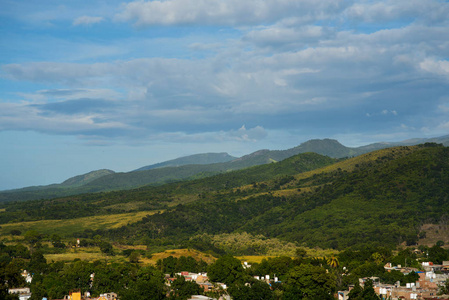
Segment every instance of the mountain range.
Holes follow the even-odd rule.
[[[239,236],[246,233],[258,239],[241,253],[266,253],[259,240],[278,239],[300,246],[342,249],[372,246],[393,247],[401,244],[414,245],[427,235],[424,224],[439,224],[442,234],[439,239],[449,242],[442,229],[448,225],[449,205],[449,148],[431,142],[416,146],[401,146],[378,150],[350,158],[337,159],[310,152],[298,154],[278,162],[222,173],[207,177],[155,186],[146,186],[135,189],[78,195],[47,200],[10,202],[1,204],[0,231],[7,234],[14,227],[24,232],[27,226],[39,227],[43,230],[55,230],[55,226],[61,226],[61,232],[68,237],[78,236],[90,239],[97,235],[119,243],[144,244],[151,248],[162,247],[187,247],[205,251],[217,249],[216,240],[230,235],[235,243],[240,243]],[[119,227],[97,227],[92,230],[92,222],[103,216],[113,219],[129,214],[139,213],[141,217],[130,219]]]
[[[44,186],[34,186],[0,192],[0,202],[45,199],[88,193],[137,188],[146,185],[158,185],[187,179],[202,178],[216,174],[232,171],[254,166],[277,162],[301,153],[312,152],[334,158],[339,158],[356,156],[376,150],[397,146],[406,146],[432,142],[449,146],[449,135],[427,139],[414,139],[391,143],[376,143],[358,147],[347,147],[332,139],[314,139],[303,143],[296,147],[285,150],[269,150],[265,149],[237,158],[225,153],[214,153],[196,154],[142,167],[130,172],[120,173],[105,169],[94,171],[67,179],[63,183]]]

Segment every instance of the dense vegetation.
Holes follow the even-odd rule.
[[[302,246],[341,249],[373,243],[393,246],[404,242],[409,245],[416,244],[419,238],[421,224],[444,222],[449,214],[449,149],[435,144],[421,146],[392,148],[341,161],[311,153],[300,154],[280,162],[217,175],[211,177],[155,187],[147,187],[129,191],[89,194],[51,200],[7,203],[0,215],[0,223],[52,219],[69,219],[97,215],[105,215],[133,211],[155,211],[139,221],[117,229],[94,231],[89,235],[102,235],[114,240],[158,246],[170,244],[215,251],[227,248],[214,239],[215,235],[243,233],[266,238],[277,238]],[[267,254],[268,247],[253,244],[235,254]]]
[[[277,237],[305,246],[341,249],[373,243],[396,245],[405,242],[410,245],[417,243],[420,225],[425,222],[437,223],[449,214],[449,184],[449,149],[431,144],[424,147],[403,147],[377,152],[377,156],[369,155],[365,161],[357,159],[350,172],[337,167],[331,171],[318,173],[305,177],[285,176],[265,182],[254,183],[244,188],[203,193],[200,201],[170,207],[163,213],[150,216],[135,224],[108,232],[111,238],[126,236],[136,240],[147,238],[176,241],[187,240],[195,234],[218,234],[236,232],[247,232],[255,235],[261,234],[267,237]],[[350,165],[350,161],[341,162],[341,167]],[[229,184],[213,177],[224,185]]]
[[[15,300],[19,297],[7,293],[7,288],[30,286],[33,299],[61,299],[71,291],[78,290],[89,292],[94,296],[108,292],[116,292],[121,299],[143,300],[154,299],[188,299],[191,295],[205,293],[198,284],[175,274],[182,271],[197,272],[207,272],[210,281],[225,283],[228,287],[226,291],[219,288],[205,294],[215,297],[225,293],[237,300],[270,299],[334,299],[333,295],[338,290],[347,289],[350,284],[357,284],[349,299],[378,299],[370,285],[366,284],[364,289],[357,285],[359,277],[376,276],[384,283],[394,283],[398,281],[403,285],[417,280],[419,276],[413,272],[405,275],[398,271],[387,272],[383,267],[385,262],[402,263],[407,260],[417,266],[417,260],[428,259],[434,261],[441,259],[449,259],[449,252],[436,245],[430,248],[422,247],[419,255],[407,248],[395,253],[384,247],[365,247],[359,251],[346,250],[335,256],[324,258],[311,257],[304,250],[298,249],[296,257],[284,256],[265,259],[259,264],[255,263],[244,268],[241,261],[230,255],[223,255],[214,262],[208,265],[203,260],[197,261],[190,257],[175,258],[171,256],[157,262],[156,266],[143,266],[130,255],[128,262],[119,263],[115,262],[97,261],[90,262],[77,259],[69,263],[59,262],[48,262],[40,250],[34,246],[30,250],[21,243],[10,247],[0,242],[0,299]],[[31,283],[27,284],[20,274],[24,268],[33,274]],[[167,286],[165,274],[176,279]],[[259,280],[262,276],[271,278],[270,285],[264,280]],[[442,286],[442,293],[448,287]]]
[[[122,191],[103,193],[94,193],[55,199],[5,203],[1,205],[6,210],[0,214],[0,224],[12,221],[28,221],[48,219],[68,219],[96,215],[103,215],[130,211],[166,209],[170,205],[182,203],[205,198],[208,193],[220,191],[226,192],[240,186],[277,177],[296,174],[332,164],[337,161],[331,158],[312,153],[306,153],[291,158],[279,163],[259,166],[238,171],[226,173],[207,178],[169,184],[158,187],[145,187],[129,191]],[[125,205],[130,203],[134,205]]]
[[[433,247],[417,246],[418,254],[403,246],[396,251],[398,245],[414,245],[426,234],[419,231],[423,223],[439,223],[443,227],[449,224],[449,149],[435,143],[411,147],[403,147],[381,150],[350,159],[338,160],[312,153],[299,154],[279,162],[216,175],[211,177],[153,187],[149,186],[129,191],[98,193],[45,200],[5,203],[0,208],[0,224],[5,227],[20,221],[69,220],[81,217],[107,216],[115,213],[148,211],[148,215],[121,227],[83,230],[66,236],[51,234],[44,235],[34,230],[23,232],[17,229],[10,230],[4,244],[0,242],[0,299],[16,299],[6,294],[6,289],[25,285],[20,273],[24,268],[35,274],[31,286],[33,299],[50,298],[61,298],[74,288],[89,291],[94,295],[113,291],[118,293],[121,299],[187,299],[191,294],[203,293],[197,285],[180,278],[173,281],[171,287],[165,286],[164,273],[174,277],[179,271],[208,272],[211,280],[228,284],[228,293],[236,299],[331,299],[334,292],[357,282],[359,277],[376,276],[386,283],[404,283],[417,281],[417,274],[404,275],[398,271],[386,272],[383,267],[386,262],[419,267],[419,260],[429,260],[438,263],[449,259],[449,251],[441,247],[445,243],[439,242]],[[44,255],[66,252],[76,245],[74,237],[81,238],[80,247],[84,249],[98,248],[106,259],[118,254],[113,244],[146,244],[146,250],[124,249],[121,254],[126,261],[97,261],[47,262]],[[159,260],[153,268],[139,263],[142,257],[149,257],[158,250],[178,247],[192,248],[220,257],[212,264],[190,257],[169,257]],[[277,255],[245,269],[233,255],[255,255],[272,254]],[[376,299],[369,282],[364,288],[356,287],[350,299]],[[333,248],[334,254],[327,257],[310,256],[302,247],[312,247]],[[266,275],[279,278],[282,284],[268,284],[253,277]],[[224,291],[217,290],[210,296],[216,296]]]

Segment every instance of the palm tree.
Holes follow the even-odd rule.
[[[326,261],[329,266],[333,268],[337,268],[339,264],[338,258],[336,256],[332,255],[332,256],[327,258]]]

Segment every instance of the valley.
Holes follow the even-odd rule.
[[[449,148],[433,142],[415,146],[400,146],[378,150],[348,158],[334,158],[311,152],[297,154],[279,161],[194,179],[154,186],[148,185],[134,189],[83,194],[37,200],[2,202],[0,209],[0,235],[2,251],[6,251],[12,260],[5,260],[8,267],[16,261],[47,274],[39,281],[45,293],[54,298],[68,292],[68,286],[89,290],[88,285],[79,285],[72,281],[49,283],[50,276],[63,276],[76,266],[88,272],[104,273],[105,279],[115,274],[109,268],[113,266],[127,272],[137,272],[128,284],[139,284],[138,272],[150,272],[156,281],[159,272],[172,274],[182,271],[208,271],[210,280],[230,280],[228,293],[237,299],[243,284],[262,272],[283,278],[286,283],[263,293],[277,299],[287,299],[295,287],[293,272],[299,271],[298,266],[311,268],[307,276],[334,268],[332,259],[339,261],[339,267],[354,270],[341,278],[333,270],[327,279],[333,288],[316,292],[326,299],[339,289],[345,289],[360,277],[379,275],[386,283],[395,281],[380,268],[387,262],[399,264],[406,262],[418,271],[420,262],[430,258],[440,264],[449,259],[447,228],[447,217],[449,213]],[[214,273],[214,267],[226,259],[226,264],[245,263],[254,266],[246,270],[238,268],[239,279],[219,279]],[[103,283],[103,287],[90,288],[95,293],[112,289],[119,291],[120,299],[140,299],[135,293],[131,296],[119,286]],[[393,277],[403,282],[414,282],[417,277],[409,277],[399,272]],[[213,297],[220,296],[217,289],[207,294]],[[55,283],[59,288],[53,292],[49,290]],[[35,282],[31,287],[38,292]],[[248,290],[249,295],[257,290]],[[33,263],[38,258],[39,264]]]

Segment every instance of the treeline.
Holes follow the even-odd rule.
[[[274,178],[301,173],[335,163],[338,160],[312,153],[305,153],[289,158],[282,162],[259,166],[200,179],[168,184],[155,187],[149,186],[136,189],[111,192],[92,193],[47,200],[21,201],[14,201],[0,204],[0,208],[5,208],[0,215],[0,224],[11,222],[17,222],[43,220],[57,220],[119,213],[135,211],[147,211],[164,209],[175,204],[207,198],[209,194],[219,192],[226,193],[237,187]],[[132,203],[132,209],[125,205],[127,203]],[[200,177],[206,177],[205,173]]]
[[[60,299],[73,290],[89,291],[93,297],[108,292],[116,292],[122,300],[159,299],[187,299],[194,294],[205,294],[198,284],[180,277],[169,285],[166,284],[166,274],[171,277],[182,271],[197,272],[206,272],[210,281],[224,283],[229,287],[225,290],[218,288],[206,294],[211,297],[217,297],[222,294],[228,294],[235,299],[334,299],[335,291],[347,289],[349,285],[357,284],[358,278],[376,276],[384,283],[395,283],[399,281],[401,285],[418,280],[419,276],[413,272],[405,275],[398,271],[387,272],[383,267],[385,263],[391,262],[395,265],[407,262],[409,267],[419,267],[418,261],[432,261],[436,263],[449,259],[449,251],[436,245],[429,248],[421,246],[418,254],[406,247],[394,255],[391,249],[384,247],[365,247],[357,251],[347,250],[328,257],[310,257],[304,249],[298,248],[294,257],[282,256],[265,259],[260,264],[243,265],[241,261],[228,254],[220,257],[213,263],[208,265],[203,261],[183,256],[179,258],[169,257],[159,260],[155,266],[140,266],[138,262],[112,263],[101,261],[88,262],[77,259],[70,263],[56,262],[48,263],[42,253],[35,249],[31,251],[22,245],[7,246],[0,242],[0,299],[18,299],[17,295],[9,295],[7,290],[11,288],[29,286],[32,292],[32,299]],[[349,299],[355,299],[361,295],[374,292],[357,287]],[[27,284],[20,273],[25,269],[32,275],[32,283]],[[370,289],[369,283],[365,289]]]

